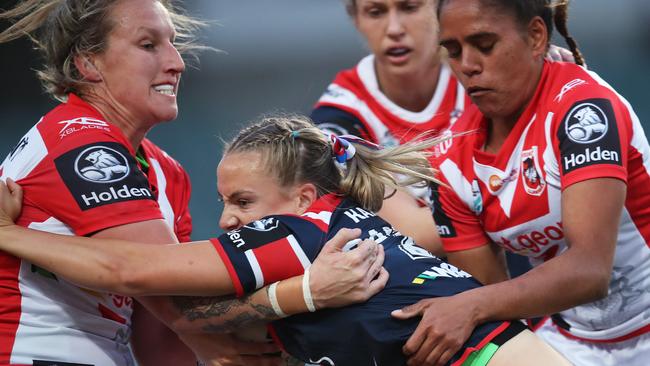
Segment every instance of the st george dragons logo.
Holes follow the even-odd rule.
[[[541,169],[539,165],[537,147],[536,145],[530,149],[522,151],[521,163],[522,183],[526,192],[531,195],[540,196],[544,191],[546,184],[545,180],[541,172]]]
[[[128,176],[130,169],[126,157],[119,152],[106,146],[93,146],[82,151],[77,157],[75,161],[74,168],[78,176],[87,181],[97,183],[111,183],[119,181]]]

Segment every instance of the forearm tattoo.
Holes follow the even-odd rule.
[[[240,328],[244,325],[254,322],[274,320],[278,318],[272,307],[258,304],[252,302],[253,293],[242,298],[238,299],[231,296],[207,297],[172,297],[173,304],[188,321],[202,321],[205,323],[202,328],[205,332],[229,332]]]

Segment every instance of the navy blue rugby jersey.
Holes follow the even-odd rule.
[[[245,294],[277,281],[302,274],[315,258],[324,244],[342,228],[362,228],[362,239],[371,238],[385,247],[385,267],[391,276],[383,290],[367,302],[342,308],[320,310],[316,312],[297,315],[272,322],[270,329],[275,340],[291,355],[307,363],[318,365],[345,366],[405,365],[406,360],[400,349],[419,324],[419,318],[404,320],[392,319],[390,312],[426,298],[450,296],[482,285],[467,273],[439,259],[404,236],[375,214],[364,209],[351,200],[327,194],[319,199],[301,216],[283,215],[269,216],[211,240],[227,267],[238,296]],[[513,328],[510,322],[492,322],[479,326],[464,346],[450,361],[449,365],[460,365],[476,356],[482,347]]]

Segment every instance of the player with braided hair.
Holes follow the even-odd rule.
[[[530,0],[441,0],[438,7],[441,45],[447,49],[451,67],[474,103],[454,125],[452,131],[478,131],[452,138],[450,150],[438,160],[442,183],[434,194],[434,215],[449,261],[490,285],[451,297],[427,300],[394,314],[402,319],[422,314],[420,325],[404,347],[414,365],[444,363],[476,324],[497,319],[522,318],[554,314],[536,332],[575,365],[645,365],[650,355],[650,146],[639,121],[629,103],[596,74],[572,63],[550,63],[544,60],[554,21],[580,64],[584,61],[566,27],[568,1]],[[500,257],[505,250],[528,256],[534,269],[509,281]]]

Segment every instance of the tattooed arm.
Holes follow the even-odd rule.
[[[238,299],[231,296],[207,297],[172,297],[171,301],[174,307],[182,316],[174,321],[172,326],[179,331],[186,331],[199,330],[211,333],[231,332],[251,323],[267,322],[278,318],[269,304],[262,304],[264,298],[268,298],[266,288]]]

